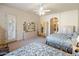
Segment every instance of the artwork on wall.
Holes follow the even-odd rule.
[[[35,31],[35,23],[33,22],[28,23],[24,22],[23,26],[23,30],[26,32],[31,32]]]
[[[23,31],[27,32],[25,31],[27,31],[26,27],[27,29],[26,24],[26,22],[24,22],[23,27]]]

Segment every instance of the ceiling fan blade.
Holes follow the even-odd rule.
[[[42,6],[39,7],[41,8],[34,10],[35,13],[41,16],[46,14],[46,12],[50,12],[52,10],[44,9],[44,7]]]
[[[43,10],[46,12],[50,12],[52,10]]]

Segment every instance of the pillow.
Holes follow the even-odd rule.
[[[79,35],[79,32],[75,32],[72,34],[76,35],[74,34]]]
[[[73,32],[72,41],[75,42],[76,42],[76,40],[78,36],[79,35],[75,32],[74,34]]]
[[[66,33],[66,29],[65,26],[61,26],[60,28],[59,26],[59,30],[58,33]]]
[[[70,34],[72,35],[73,33],[73,26],[61,26],[59,29],[59,33]]]
[[[73,26],[67,26],[66,31],[67,29],[67,33],[72,34],[73,34]]]

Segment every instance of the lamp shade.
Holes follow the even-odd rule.
[[[77,38],[77,42],[79,42],[79,35]]]

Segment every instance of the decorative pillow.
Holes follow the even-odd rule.
[[[74,34],[73,32],[72,41],[75,43],[78,36],[79,35],[75,32]]]

